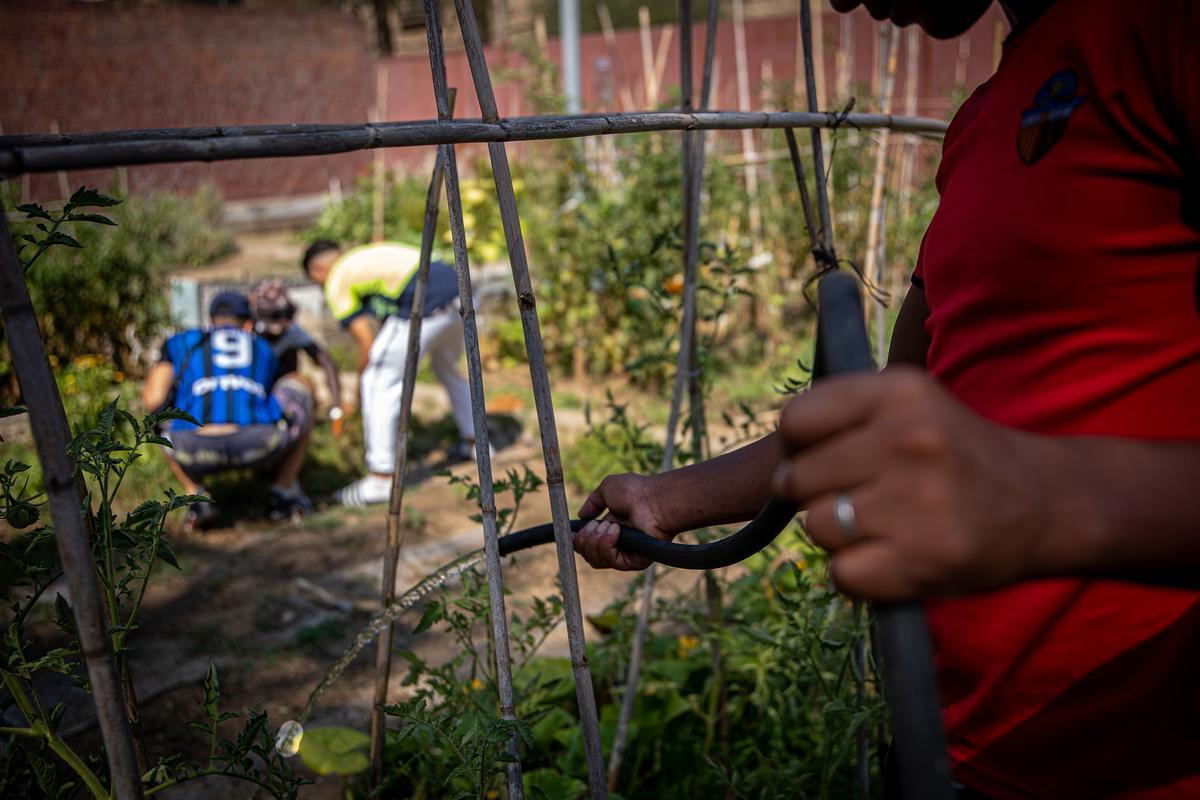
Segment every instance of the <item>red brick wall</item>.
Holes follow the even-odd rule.
[[[375,95],[374,78],[367,30],[351,15],[335,10],[254,10],[175,5],[0,0],[0,26],[5,42],[0,51],[0,121],[5,134],[49,132],[56,121],[62,131],[227,124],[364,122]],[[319,157],[137,167],[127,170],[130,190],[186,189],[204,181],[214,182],[229,199],[307,194],[325,191],[332,175],[347,183],[370,162],[366,153]],[[37,198],[57,198],[59,181],[51,175],[31,177],[30,193]],[[111,185],[112,171],[69,174],[69,184]]]
[[[715,53],[717,87],[710,107],[719,110],[760,110],[770,101],[777,110],[789,99],[763,96],[769,75],[777,86],[796,80],[798,23],[796,17],[746,20],[746,55],[750,100],[744,105],[738,102],[734,29],[730,20],[719,22]],[[960,55],[959,41],[936,41],[922,34],[917,90],[918,114],[946,118],[956,91],[969,91],[991,75],[995,56],[997,24],[1006,30],[1001,11],[994,7],[968,34],[963,87],[955,87],[955,74]],[[648,109],[639,30],[619,30],[611,47],[600,33],[582,36],[581,48],[583,105],[585,111],[619,111]],[[424,55],[395,57],[381,61],[387,67],[387,119],[421,119],[436,116],[428,60]],[[856,110],[874,110],[879,105],[871,95],[879,24],[861,8],[852,15],[854,51],[850,94],[857,97]],[[518,116],[536,113],[522,97],[517,83],[496,76],[512,75],[520,59],[503,47],[487,48],[501,116]],[[845,102],[836,96],[837,52],[841,44],[841,16],[826,6],[823,30],[827,103]],[[460,118],[479,115],[466,58],[460,51],[447,53],[447,71],[450,85],[460,87],[456,113]],[[657,101],[663,107],[677,97],[679,81],[679,44],[677,30],[672,31]],[[901,33],[893,112],[903,114],[906,74],[906,34]],[[697,24],[693,32],[694,90],[699,95],[706,25]],[[430,155],[414,151],[389,151],[388,159],[410,164],[432,161]],[[652,29],[652,58],[656,55],[664,27]],[[561,61],[557,39],[548,43],[548,55],[556,62]],[[446,40],[450,49],[459,43]],[[629,109],[624,100],[633,100]]]
[[[55,121],[63,131],[221,124],[364,122],[374,105],[378,75],[366,27],[349,14],[333,10],[246,9],[175,5],[0,0],[0,26],[8,46],[0,48],[0,123],[5,133],[48,132]],[[228,199],[262,198],[320,193],[335,175],[345,187],[372,162],[370,152],[331,156],[129,168],[127,178],[131,190],[187,190],[204,181],[214,182]],[[721,21],[717,39],[718,83],[714,109],[762,108],[764,79],[769,71],[779,83],[796,77],[797,25],[794,17],[746,21],[750,103],[738,103],[733,26]],[[626,111],[625,97],[638,109],[647,107],[638,30],[619,31],[611,47],[599,33],[582,37],[584,109]],[[428,59],[422,55],[379,60],[387,86],[386,120],[427,119],[435,116]],[[921,69],[918,77],[919,113],[945,117],[952,97],[959,44],[921,38]],[[860,9],[852,18],[855,49],[852,85],[860,110],[873,107],[870,93],[879,25]],[[510,50],[492,46],[487,50],[501,114],[511,117],[534,113],[510,75],[520,59]],[[991,73],[1000,13],[994,9],[971,32],[964,89],[971,89]],[[468,66],[458,42],[448,40],[447,69],[451,85],[459,88],[457,117],[479,116]],[[825,71],[829,103],[839,102],[833,91],[842,30],[840,16],[827,9],[824,18]],[[657,103],[669,104],[678,84],[678,35],[673,31]],[[416,167],[432,163],[433,148],[388,151],[388,164]],[[48,200],[60,194],[57,176],[30,177],[30,196]],[[112,185],[112,171],[69,174],[69,184]],[[705,25],[697,25],[694,33],[695,83],[699,92]],[[895,111],[903,110],[905,52],[901,47]],[[547,46],[553,60],[560,58],[557,40]],[[655,50],[664,29],[652,30]]]

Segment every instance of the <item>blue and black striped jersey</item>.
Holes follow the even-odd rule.
[[[270,345],[263,339],[250,332],[229,325],[215,328],[183,331],[169,338],[163,347],[163,360],[172,364],[178,377],[174,405],[205,424],[271,424],[282,418],[282,410],[269,390],[275,378],[277,362]],[[192,428],[189,423],[177,421],[173,424],[176,429]]]

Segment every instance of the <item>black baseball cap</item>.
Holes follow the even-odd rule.
[[[211,302],[209,307],[210,317],[226,316],[244,320],[252,319],[250,303],[246,296],[238,292],[226,291],[217,294]]]

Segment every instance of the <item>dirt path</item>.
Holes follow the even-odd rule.
[[[134,668],[147,729],[158,734],[147,743],[152,752],[197,748],[198,736],[179,721],[196,719],[201,695],[200,682],[211,656],[220,669],[223,704],[232,710],[266,709],[274,726],[299,714],[314,686],[378,606],[385,523],[383,506],[363,511],[328,509],[306,518],[299,527],[246,523],[231,529],[173,537],[182,572],[167,571],[154,581],[147,597],[143,632],[135,643]],[[482,529],[468,518],[477,508],[443,477],[433,477],[407,489],[405,499],[405,520],[420,520],[420,527],[408,526],[398,569],[397,592],[405,590],[435,568],[482,545]],[[368,646],[340,682],[329,690],[311,722],[365,728],[370,709],[374,647]],[[506,566],[506,582],[511,591],[510,608],[556,592],[557,563],[552,546],[520,554],[518,570]],[[637,578],[626,574],[595,571],[577,560],[585,616],[599,612]],[[396,644],[435,664],[453,654],[450,643],[431,631],[414,638],[407,633],[420,617],[413,611],[397,627]],[[543,477],[540,444],[527,433],[497,454],[496,473],[525,464]],[[242,786],[207,783],[165,794],[171,797],[248,797]],[[533,524],[550,519],[544,489],[525,499],[519,523]],[[305,798],[338,798],[338,780],[324,779],[303,791]],[[561,626],[545,643],[543,654],[567,656],[566,636]],[[694,576],[676,572],[665,580],[666,591],[684,591],[694,583]],[[390,697],[403,700],[402,673],[398,667],[393,675]],[[583,424],[582,415],[568,411],[561,416],[564,431]],[[474,476],[474,463],[455,465],[453,474]]]

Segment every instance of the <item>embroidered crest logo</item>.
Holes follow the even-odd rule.
[[[1035,96],[1032,107],[1022,112],[1017,139],[1017,148],[1019,156],[1025,164],[1031,165],[1037,161],[1057,143],[1064,133],[1070,116],[1085,99],[1077,94],[1078,80],[1076,73],[1071,70],[1062,70],[1052,76],[1044,83]]]

